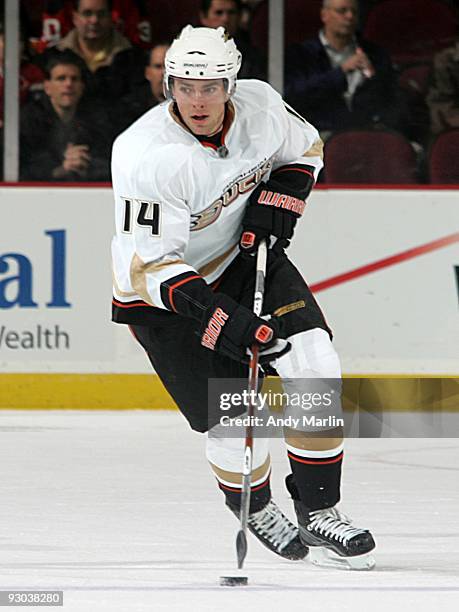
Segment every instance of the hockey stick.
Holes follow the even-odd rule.
[[[250,504],[253,451],[253,429],[252,422],[254,414],[256,394],[258,390],[258,369],[259,347],[254,344],[251,348],[252,356],[250,362],[249,369],[248,392],[249,390],[248,423],[246,430],[244,456],[242,475],[242,483],[240,517],[240,529],[237,534],[236,545],[238,569],[242,569],[247,552],[247,528]],[[255,315],[261,316],[263,304],[267,256],[267,248],[266,241],[262,240],[259,245],[257,254],[255,288],[253,310]]]

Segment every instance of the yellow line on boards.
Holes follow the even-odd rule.
[[[163,386],[158,376],[150,374],[29,374],[15,374],[0,374],[0,409],[7,409],[175,409],[176,405]]]
[[[156,374],[102,374],[20,373],[0,374],[0,409],[96,409],[128,410],[132,409],[163,410],[177,409],[176,405]],[[363,409],[371,412],[419,410],[432,411],[443,410],[459,412],[459,377],[432,375],[360,375],[353,375],[344,375],[343,388],[343,406],[345,410]],[[282,390],[276,378],[267,378],[265,389],[270,388],[277,392]]]

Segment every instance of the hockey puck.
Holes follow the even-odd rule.
[[[221,576],[219,580],[220,586],[229,586],[233,587],[238,586],[244,586],[248,585],[248,576]]]

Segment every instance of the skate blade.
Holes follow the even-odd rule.
[[[363,555],[351,557],[342,557],[330,550],[324,547],[310,547],[308,557],[309,561],[315,565],[323,567],[329,567],[348,570],[363,571],[367,571],[373,569],[375,566],[375,561],[373,556],[369,553]]]

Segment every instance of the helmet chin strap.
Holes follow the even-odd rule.
[[[213,130],[211,133],[205,134],[207,137],[211,137],[218,133],[222,130],[223,124],[223,122],[222,122],[217,129]]]
[[[229,151],[225,143],[225,136],[232,122],[234,111],[228,101],[225,105],[225,111],[223,119],[219,127],[210,134],[200,135],[194,133],[185,123],[180,113],[178,106],[174,100],[170,111],[177,122],[178,120],[183,127],[202,143],[204,140],[208,139],[212,141],[219,157],[223,159],[227,158],[229,154]]]
[[[224,116],[221,122],[217,128],[210,133],[208,134],[206,134],[206,136],[211,137],[220,132],[221,130],[222,132],[224,121]],[[226,113],[226,108],[225,110],[225,115]]]
[[[188,127],[181,114],[177,104],[175,100],[173,100],[172,112],[179,120],[182,125],[191,133],[195,135],[193,131]],[[211,137],[220,132],[223,128],[228,111],[228,100],[225,104],[225,109],[223,117],[221,122],[218,127],[209,134],[204,135],[208,137]]]

